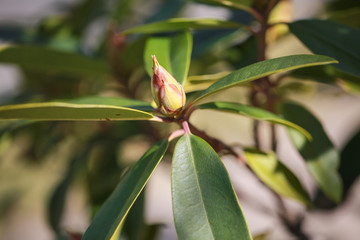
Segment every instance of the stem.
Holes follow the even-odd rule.
[[[189,134],[187,135],[191,134],[191,132],[189,126],[188,121],[184,120],[180,122],[182,123],[181,124],[186,134]]]

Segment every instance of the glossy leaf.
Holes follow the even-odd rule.
[[[258,120],[268,121],[272,123],[279,124],[295,129],[304,135],[307,139],[311,140],[311,134],[303,128],[275,114],[260,108],[242,104],[229,102],[210,102],[212,103],[207,103],[197,106],[201,109],[208,109],[239,114],[245,116]]]
[[[326,20],[301,20],[289,24],[290,31],[294,34],[313,52],[317,54],[323,54],[334,58],[338,60],[340,64],[333,66],[339,69],[354,75],[360,76],[360,71],[359,67],[360,63],[360,44],[359,46],[360,38],[360,30],[355,28],[350,27],[334,22]]]
[[[120,34],[126,35],[133,34],[149,34],[171,32],[182,31],[192,29],[196,30],[215,29],[236,28],[240,28],[244,26],[240,24],[233,22],[216,19],[198,19],[176,18],[167,20],[148,24],[139,26],[124,31]]]
[[[305,160],[307,167],[322,191],[331,199],[335,202],[339,202],[341,200],[342,190],[342,183],[337,171],[340,160],[339,154],[330,140],[327,135],[321,124],[312,113],[302,106],[295,103],[285,103],[282,108],[283,115],[286,119],[299,125],[308,131],[312,134],[313,140],[309,141],[302,135],[292,129],[288,129],[288,133],[293,144]]]
[[[56,71],[83,75],[110,75],[110,68],[105,62],[97,61],[76,53],[62,51],[44,47],[25,45],[4,45],[0,47],[0,63],[16,64],[31,69],[52,72]]]
[[[245,151],[245,155],[248,166],[250,167],[259,178],[264,183],[273,190],[280,195],[294,199],[308,206],[310,205],[309,197],[307,193],[296,176],[283,164],[279,161],[274,153],[267,154],[259,151],[247,149]]]
[[[243,83],[261,78],[272,74],[286,71],[310,66],[322,65],[332,63],[336,63],[336,60],[325,56],[315,55],[290,55],[292,56],[287,56],[263,61],[255,63],[240,69],[222,78],[201,93],[194,101],[195,102],[219,91],[229,88],[238,84]]]
[[[228,174],[222,162],[216,153],[205,141],[198,137],[193,135],[184,135],[179,140],[175,148],[172,166],[172,188],[173,210],[176,230],[179,239],[193,240],[224,239],[251,239],[247,224],[230,181]]]
[[[147,112],[138,109],[149,110],[149,106],[143,104],[143,102],[129,99],[104,98],[98,97],[91,97],[89,98],[83,98],[58,102],[29,103],[13,105],[0,106],[0,119],[15,119],[38,120],[66,120],[89,121],[121,120],[151,120],[154,116]]]
[[[213,5],[217,5],[227,7],[234,9],[243,10],[248,10],[251,8],[251,4],[255,1],[253,0],[196,0],[196,1]]]
[[[109,198],[105,202],[96,215],[83,237],[83,240],[96,240],[101,239],[105,240],[112,239],[114,235],[118,234],[126,216],[134,202],[139,195],[156,167],[159,163],[166,151],[168,146],[168,141],[163,140],[151,147],[125,175]]]
[[[174,36],[160,37],[153,37],[149,39],[146,44],[144,55],[145,68],[150,77],[152,74],[152,68],[153,62],[151,56],[155,54],[159,62],[168,72],[172,74],[179,83],[183,84],[187,77],[190,65],[192,45],[192,35],[189,31],[185,31]]]

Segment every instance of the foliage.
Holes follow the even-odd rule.
[[[172,152],[172,202],[175,227],[179,239],[252,239],[246,220],[226,169],[218,155],[226,153],[232,155],[271,190],[281,203],[283,197],[295,200],[308,208],[317,206],[298,178],[277,156],[277,125],[285,126],[293,144],[305,162],[319,189],[332,204],[340,204],[343,200],[343,179],[345,194],[359,175],[359,167],[353,168],[354,156],[359,156],[359,133],[353,138],[340,154],[331,141],[320,121],[314,114],[299,103],[289,102],[288,95],[283,92],[282,80],[287,76],[333,85],[338,84],[350,93],[359,93],[360,85],[360,30],[355,26],[344,25],[349,21],[337,22],[335,17],[330,20],[305,20],[286,23],[289,30],[315,54],[292,55],[270,59],[266,58],[267,41],[266,36],[284,22],[269,23],[269,17],[282,1],[247,0],[243,1],[202,0],[197,2],[228,8],[232,15],[230,20],[177,18],[177,13],[190,2],[172,0],[150,16],[142,16],[142,24],[124,29],[143,1],[109,1],[85,0],[62,18],[48,17],[30,35],[26,29],[17,29],[12,37],[0,30],[0,38],[12,43],[0,45],[0,63],[18,65],[25,78],[24,86],[19,94],[0,107],[1,141],[11,141],[24,132],[30,132],[36,157],[40,158],[68,136],[82,131],[69,157],[68,169],[54,191],[49,206],[49,223],[59,237],[67,238],[60,225],[67,193],[76,176],[84,175],[94,216],[82,239],[154,239],[157,226],[149,226],[143,223],[143,189],[160,161]],[[246,116],[254,121],[254,145],[246,146],[240,154],[233,147],[197,128],[189,121],[192,114],[203,109],[226,112]],[[155,76],[151,55],[156,55],[159,62],[185,89],[187,101],[179,113],[172,115],[163,114],[151,100],[150,78]],[[132,167],[116,155],[117,147],[135,136],[142,136],[151,146]],[[84,33],[95,20],[104,16],[108,17],[107,30],[102,33],[102,38],[92,49],[85,51],[82,42],[86,37]],[[249,92],[247,102],[217,101],[211,97],[235,86],[241,86]],[[306,236],[299,221],[284,217],[285,227],[299,238]],[[259,125],[269,123],[272,150],[265,149]],[[208,72],[208,66],[225,61],[230,67],[223,72]],[[79,122],[96,121],[91,129],[79,130]],[[170,142],[176,142],[175,148]]]

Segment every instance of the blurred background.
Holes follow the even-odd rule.
[[[0,122],[0,240],[27,240],[69,239],[68,235],[80,234],[85,231],[93,215],[116,185],[122,173],[143,154],[152,143],[166,134],[176,126],[164,127],[154,123],[102,122],[34,122]],[[56,67],[36,66],[24,54],[24,62],[20,64],[3,63],[0,55],[0,105],[4,104],[61,99],[93,95],[135,98],[151,102],[150,77],[144,72],[142,52],[145,38],[132,36],[125,40],[114,37],[118,31],[142,24],[177,17],[235,19],[246,24],[251,23],[253,19],[246,13],[189,1],[175,0],[32,0],[0,0],[0,48],[9,44],[34,45],[71,53],[79,53],[89,58],[107,62],[111,67],[112,75],[79,74],[58,71]],[[287,77],[281,89],[288,98],[301,102],[318,117],[337,149],[341,152],[349,141],[355,139],[360,148],[360,93],[347,86],[324,84],[305,79]],[[337,206],[324,200],[316,209],[305,211],[304,207],[290,200],[284,202],[292,217],[302,213],[304,230],[316,240],[360,239],[360,183],[358,173],[346,186],[344,200]],[[282,224],[277,215],[277,203],[272,194],[235,159],[224,155],[223,160],[229,172],[251,230],[254,235],[265,234],[267,239],[282,240],[295,239]],[[203,74],[234,70],[255,62],[253,39],[238,31],[221,30],[194,33],[194,47],[190,75]],[[167,240],[176,239],[171,208],[170,176],[171,158],[169,154],[161,163],[150,180],[145,191],[137,202],[127,228],[130,237],[133,232],[131,221],[146,225],[143,229],[157,235],[158,239]],[[295,0],[283,1],[273,18],[285,22],[310,18],[332,18],[355,27],[360,27],[360,5],[358,1]],[[229,144],[252,145],[252,121],[246,118],[228,114],[202,110],[195,113],[190,121],[199,128]],[[279,128],[279,157],[299,178],[313,198],[317,195],[316,185],[306,169],[304,162],[291,145],[284,129]],[[268,58],[311,52],[283,26],[272,30],[268,37]],[[248,89],[244,87],[236,87],[214,97],[214,99],[231,100],[247,103]],[[268,138],[267,128],[263,127],[262,138]],[[359,170],[360,159],[353,169]],[[349,154],[359,158],[359,152]]]

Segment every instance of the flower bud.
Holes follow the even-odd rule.
[[[176,81],[174,77],[163,68],[158,62],[155,56],[152,56],[153,62],[153,72],[151,80],[151,88],[153,97],[161,112],[165,115],[171,117],[177,117],[181,114],[184,109],[186,96],[185,95],[182,85]]]

